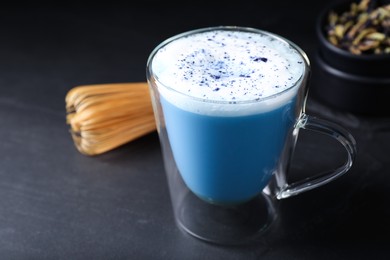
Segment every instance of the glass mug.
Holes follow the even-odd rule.
[[[347,172],[353,164],[356,152],[356,142],[349,132],[334,123],[313,117],[305,113],[305,102],[307,97],[310,66],[307,56],[297,45],[284,38],[269,32],[253,28],[226,26],[219,26],[192,30],[172,37],[159,44],[151,53],[147,62],[147,76],[163,157],[175,219],[178,226],[190,234],[205,241],[221,244],[238,244],[254,240],[265,233],[277,217],[277,201],[313,189],[329,182]],[[312,130],[333,137],[343,145],[348,155],[344,164],[337,169],[324,174],[318,174],[294,183],[288,183],[286,176],[300,129]]]

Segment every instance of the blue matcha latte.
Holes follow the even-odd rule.
[[[305,69],[305,63],[301,55],[287,43],[266,34],[220,29],[222,30],[203,31],[182,37],[168,43],[157,52],[151,64],[160,96],[167,133],[177,167],[187,187],[200,198],[216,204],[230,205],[245,202],[259,194],[264,188],[277,168],[287,137],[291,132],[296,119],[295,102],[296,94]]]

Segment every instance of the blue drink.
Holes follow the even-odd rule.
[[[260,194],[276,171],[288,137],[293,129],[296,118],[300,112],[297,97],[305,69],[305,63],[301,54],[287,42],[272,35],[245,31],[217,30],[196,33],[181,37],[167,43],[162,43],[153,57],[150,66],[152,73],[148,78],[159,98],[158,102],[154,104],[156,113],[161,121],[159,125],[166,128],[167,136],[175,166],[188,189],[205,201],[221,205],[233,205],[245,202]]]
[[[218,204],[228,205],[244,202],[259,194],[268,183],[277,166],[287,136],[292,128],[294,117],[294,101],[291,100],[282,106],[271,111],[252,115],[240,116],[211,116],[198,114],[186,111],[179,108],[162,98],[161,102],[166,124],[169,140],[178,169],[184,181],[190,190],[203,199]]]
[[[307,93],[307,83],[310,73],[310,65],[306,54],[292,42],[277,35],[257,29],[227,26],[198,29],[171,37],[156,47],[149,57],[147,64],[147,75],[164,162],[165,170],[176,223],[185,232],[204,241],[226,245],[235,245],[260,240],[278,216],[277,201],[313,189],[331,181],[343,174],[351,167],[356,153],[355,141],[347,131],[329,122],[309,116],[304,112]],[[288,181],[287,174],[300,129],[311,130],[333,137],[346,149],[348,157],[344,165],[332,171],[312,176],[292,183]]]

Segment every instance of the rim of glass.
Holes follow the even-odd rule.
[[[290,40],[279,35],[268,31],[251,27],[233,26],[212,26],[192,30],[180,33],[170,37],[163,41],[154,48],[149,56],[147,60],[147,80],[153,79],[166,89],[176,94],[196,101],[209,103],[222,104],[245,104],[258,103],[281,95],[289,91],[294,88],[302,81],[308,76],[310,68],[310,62],[307,55],[300,47]],[[153,73],[152,68],[153,59],[160,49],[172,42],[180,38],[195,34],[215,30],[234,31],[238,31],[254,33],[260,34],[267,35],[279,41],[283,42],[287,44],[297,51],[302,58],[304,62],[304,70],[302,74],[291,86],[286,89],[282,91],[269,96],[248,100],[239,101],[217,100],[208,99],[197,97],[195,97],[179,91],[159,81],[157,76]]]

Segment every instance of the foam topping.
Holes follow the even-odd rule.
[[[254,101],[272,96],[294,86],[304,73],[305,63],[298,51],[285,42],[269,35],[244,31],[235,31],[221,30],[202,31],[179,38],[169,43],[158,50],[154,57],[151,65],[158,82],[178,92],[204,100],[233,103],[245,101]]]

